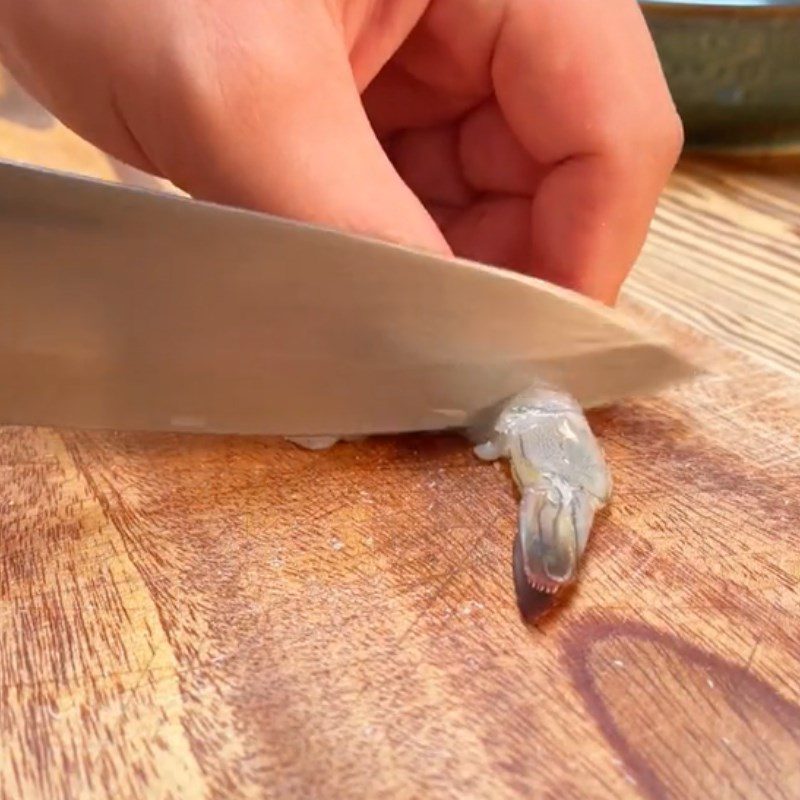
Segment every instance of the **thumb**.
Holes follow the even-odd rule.
[[[289,7],[276,11],[275,4],[245,3],[226,8],[225,25],[212,26],[205,22],[201,49],[195,36],[180,35],[185,45],[168,47],[167,61],[152,78],[160,88],[169,74],[169,85],[157,92],[157,110],[152,108],[153,92],[143,108],[134,108],[129,101],[122,113],[146,156],[159,172],[192,196],[350,231],[434,251],[449,252],[446,241],[420,201],[398,176],[372,129],[361,102],[340,33],[327,13]],[[179,120],[159,130],[137,127],[137,120]],[[133,92],[133,106],[142,99],[143,92]]]

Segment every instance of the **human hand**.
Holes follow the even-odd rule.
[[[130,0],[122,4],[99,0],[0,0],[0,57],[23,85],[69,127],[118,159],[165,178],[195,197],[257,209],[520,270],[613,302],[644,241],[658,197],[679,153],[683,134],[636,0]]]

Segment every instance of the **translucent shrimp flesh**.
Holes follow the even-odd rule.
[[[576,582],[580,560],[586,547],[596,511],[608,502],[612,489],[612,480],[602,451],[579,404],[567,394],[545,386],[535,386],[513,398],[498,414],[489,432],[481,437],[473,433],[471,438],[484,440],[474,448],[476,455],[485,460],[508,458],[520,494],[517,537],[514,550],[514,569],[521,609],[526,616],[537,616],[554,605],[559,595]]]

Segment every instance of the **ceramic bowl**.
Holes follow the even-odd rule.
[[[800,152],[800,0],[641,0],[640,4],[654,39],[671,90],[685,126],[687,149],[754,153]]]

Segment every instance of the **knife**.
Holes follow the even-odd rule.
[[[653,391],[696,374],[692,365],[619,312],[541,280],[460,259],[440,257],[354,235],[173,195],[0,161],[0,423],[128,430],[184,431],[272,435],[364,435],[467,427],[536,379],[558,384],[586,408]]]

